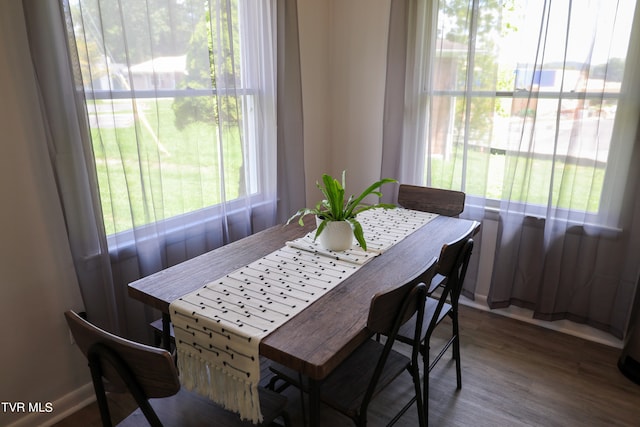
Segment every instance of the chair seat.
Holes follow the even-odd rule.
[[[443,286],[447,283],[446,282],[447,278],[441,274],[435,274],[429,285],[428,292],[427,290],[427,295],[431,295],[438,287]]]
[[[182,388],[176,395],[166,398],[148,400],[165,427],[184,427],[213,425],[223,427],[256,427],[249,421],[241,421],[239,415],[228,411],[206,398]],[[287,402],[286,398],[276,393],[260,388],[260,399],[261,409],[264,419],[262,425],[268,426],[282,413]],[[117,426],[124,427],[136,427],[149,425],[142,411],[138,408]]]
[[[368,340],[353,353],[328,376],[322,383],[320,394],[320,400],[331,407],[352,417],[356,416],[364,397],[368,385],[376,367],[377,362],[385,346],[373,340]],[[374,396],[376,395],[402,373],[406,370],[410,363],[409,358],[395,351],[391,350],[381,377],[376,386]],[[309,389],[307,380],[300,384],[298,372],[277,364],[273,364],[270,369],[281,379],[307,392]]]

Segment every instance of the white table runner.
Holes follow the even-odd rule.
[[[257,423],[262,420],[258,396],[258,384],[260,379],[259,348],[260,340],[355,272],[363,265],[438,215],[398,208],[390,210],[375,209],[364,212],[357,216],[363,227],[368,249],[367,253],[357,246],[354,238],[354,249],[342,252],[327,251],[313,241],[314,231],[259,259],[170,303],[170,315],[174,326],[178,355],[178,366],[182,385],[214,400],[228,409],[239,413],[242,418]]]

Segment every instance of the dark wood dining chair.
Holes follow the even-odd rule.
[[[466,197],[465,193],[460,191],[413,185],[405,184],[400,184],[398,192],[398,205],[405,208],[447,216],[454,217],[458,217],[464,210]],[[443,286],[446,279],[443,275],[436,273],[433,278],[429,286],[428,294],[433,293],[438,286]]]
[[[462,387],[461,375],[460,338],[458,316],[460,294],[474,243],[471,236],[467,235],[459,239],[443,246],[434,271],[445,276],[446,280],[439,297],[427,296],[425,303],[424,314],[421,328],[415,328],[415,323],[420,321],[419,317],[415,316],[402,326],[398,333],[397,340],[416,347],[414,330],[419,329],[423,334],[420,339],[420,349],[423,359],[423,377],[424,409],[425,417],[428,421],[429,373],[446,352],[449,347],[451,347],[456,366],[457,390]],[[441,349],[430,363],[430,355],[431,337],[435,329],[447,317],[451,318],[452,325],[451,336]]]
[[[419,367],[421,329],[423,322],[414,322],[413,336],[416,343],[412,350],[410,358],[392,349],[399,328],[412,318],[422,319],[427,288],[425,284],[414,281],[373,296],[370,305],[366,329],[373,335],[378,334],[387,338],[384,343],[370,339],[360,346],[325,379],[321,382],[320,401],[352,419],[357,426],[366,426],[368,409],[372,399],[404,372],[408,371],[413,381],[415,394],[411,399],[390,421],[389,425],[393,424],[417,401],[419,426],[426,426],[424,415]],[[299,373],[278,364],[272,364],[271,369],[275,375],[271,383],[272,388],[281,380],[286,384],[295,386],[308,393],[309,384]],[[428,271],[434,271],[435,259],[429,265]]]
[[[65,316],[76,343],[88,360],[97,401],[104,426],[111,426],[112,422],[105,392],[130,392],[139,407],[118,426],[138,426],[142,425],[161,426],[199,426],[206,425],[246,427],[255,425],[247,421],[242,421],[238,415],[228,411],[206,398],[181,387],[173,357],[168,351],[128,340],[98,328],[72,311],[66,311]],[[285,397],[268,390],[260,389],[260,399],[261,409],[264,419],[262,425],[269,426],[276,418],[282,418],[287,427],[290,423],[285,408],[287,401]]]

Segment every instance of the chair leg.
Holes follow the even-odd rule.
[[[459,346],[459,335],[457,335],[454,342],[454,350],[457,346],[458,350],[457,349],[456,365],[456,373],[457,389],[461,389],[462,384],[461,383],[461,364]]]
[[[453,347],[453,354],[455,359],[456,367],[456,373],[457,389],[461,389],[461,365],[460,342],[460,336],[459,331],[458,316],[457,307],[454,307],[453,316],[453,332],[454,336]]]
[[[112,425],[106,394],[102,380],[102,375],[101,366],[99,360],[89,359],[89,365],[93,384],[97,402],[103,427],[111,427]]]
[[[430,367],[429,358],[429,348],[426,344],[422,352],[424,368],[423,379],[423,391],[422,395],[423,401],[423,413],[425,426],[428,426],[429,412],[428,405],[429,407],[429,380],[430,372],[429,365]]]
[[[427,427],[426,420],[425,407],[422,394],[420,380],[420,375],[418,366],[412,366],[411,373],[413,379],[416,396],[416,404],[418,412],[419,427]]]

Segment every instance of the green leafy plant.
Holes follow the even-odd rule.
[[[380,198],[382,194],[378,189],[384,184],[397,182],[397,180],[389,178],[385,178],[372,184],[357,197],[351,195],[345,203],[345,181],[346,171],[343,171],[341,182],[329,175],[323,173],[322,180],[322,185],[317,182],[316,185],[323,194],[325,198],[317,203],[314,208],[303,208],[299,210],[288,220],[287,224],[297,217],[299,225],[304,225],[303,218],[307,215],[313,215],[318,217],[321,221],[318,226],[314,239],[320,235],[330,221],[345,221],[349,223],[355,237],[363,250],[366,250],[366,242],[364,236],[362,227],[356,217],[358,214],[367,210],[379,208],[392,209],[397,206],[385,203],[369,204],[363,204],[362,201],[369,195],[374,195]]]

